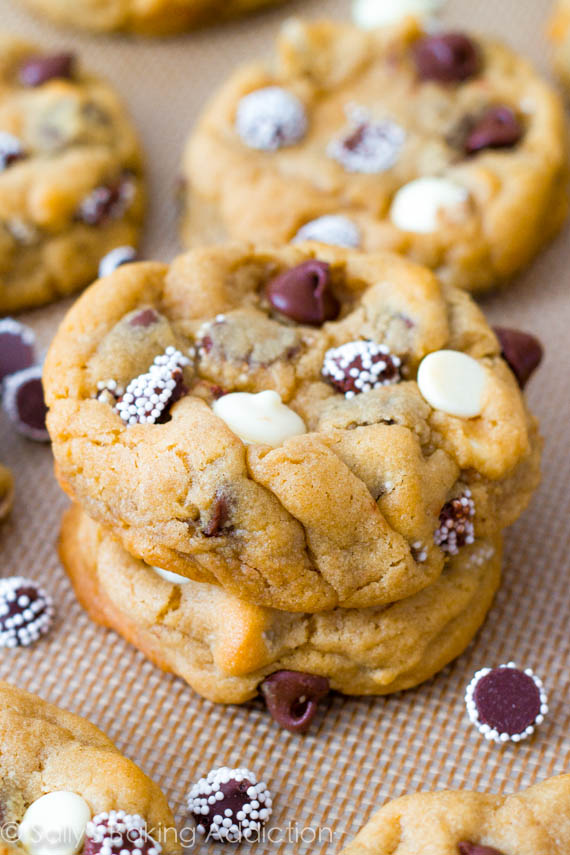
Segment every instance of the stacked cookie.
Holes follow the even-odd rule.
[[[500,330],[503,346],[468,295],[438,281],[430,271],[398,256],[302,243],[277,249],[242,244],[193,250],[170,264],[138,263],[123,266],[88,289],[67,315],[50,349],[43,374],[58,479],[75,503],[62,524],[61,556],[81,601],[95,620],[116,629],[162,667],[178,674],[206,697],[219,702],[244,702],[261,690],[274,716],[291,730],[307,728],[319,699],[330,688],[353,694],[382,694],[414,686],[434,674],[463,650],[482,623],[499,583],[502,532],[526,507],[539,476],[540,440],[509,362],[522,383],[540,358],[531,340]]]

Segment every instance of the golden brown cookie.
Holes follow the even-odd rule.
[[[6,36],[0,39],[0,314],[52,301],[79,289],[95,279],[100,259],[116,246],[136,244],[143,219],[144,197],[140,144],[123,104],[108,84],[82,70],[71,53],[50,54],[37,47]]]
[[[180,852],[173,817],[162,791],[135,764],[122,755],[105,735],[89,722],[10,685],[0,681],[0,827],[2,831],[0,846],[2,854],[26,851],[32,855],[38,852],[41,839],[58,840],[57,853],[72,855],[74,850],[96,855],[102,848],[95,840],[97,830],[111,827],[117,811],[124,811],[123,821],[130,828],[146,828],[141,833],[140,848],[143,855],[153,855],[162,851],[166,854]],[[34,829],[38,835],[37,842],[33,843]],[[62,836],[48,838],[50,832]]]
[[[12,507],[14,491],[14,482],[12,474],[10,470],[4,466],[0,464],[0,521],[6,518],[9,514]]]
[[[177,579],[173,581],[129,555],[113,537],[74,505],[64,516],[60,542],[60,556],[80,602],[95,621],[118,632],[164,670],[174,672],[205,697],[219,703],[241,703],[255,696],[262,681],[269,675],[283,669],[326,677],[332,688],[347,694],[386,694],[415,686],[432,676],[463,651],[482,623],[500,582],[501,541],[479,540],[448,561],[438,580],[414,596],[386,606],[355,610],[338,609],[314,615],[284,612],[252,605],[215,586]]]
[[[343,855],[418,855],[425,852],[447,855],[562,855],[570,850],[570,775],[562,775],[544,781],[516,795],[504,796],[465,791],[448,791],[408,795],[390,802],[374,815],[351,844],[343,850]]]
[[[494,539],[523,511],[538,480],[540,444],[520,391],[482,314],[465,293],[440,284],[430,272],[394,255],[366,255],[326,246],[302,245],[273,249],[241,245],[197,250],[176,259],[169,268],[152,263],[127,265],[94,285],[70,310],[51,347],[43,373],[57,474],[64,489],[94,518],[112,530],[134,556],[197,581],[219,584],[232,594],[255,603],[299,612],[381,605],[412,595],[438,578],[446,558],[476,537]]]
[[[505,46],[485,38],[455,33],[424,34],[410,17],[397,27],[364,31],[343,23],[287,21],[279,37],[276,57],[269,63],[256,62],[236,71],[213,98],[188,141],[183,163],[187,197],[182,237],[188,247],[231,238],[282,243],[304,238],[371,251],[394,250],[432,268],[443,281],[471,291],[483,291],[505,281],[527,265],[560,227],[567,211],[567,150],[563,108],[558,96],[524,59]]]
[[[27,4],[35,11],[50,18],[59,24],[100,32],[116,31],[133,33],[144,36],[165,36],[207,24],[216,23],[283,2],[283,0],[154,0],[150,3],[142,3],[137,0],[108,0],[104,3],[85,0],[78,2],[67,0],[27,0]]]

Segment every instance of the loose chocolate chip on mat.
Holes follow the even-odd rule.
[[[493,847],[486,846],[465,841],[461,841],[458,845],[460,855],[503,855],[505,854]]]
[[[424,80],[431,80],[443,83],[460,82],[472,77],[479,72],[481,65],[481,58],[479,48],[470,38],[463,34],[454,32],[429,36],[418,41],[413,48],[413,54],[419,76]]]
[[[330,690],[328,678],[296,671],[282,670],[272,674],[263,681],[260,688],[271,716],[284,728],[295,733],[303,733],[308,729],[317,712],[318,701],[327,695]]]
[[[521,388],[525,386],[530,377],[541,363],[543,356],[543,349],[539,340],[533,335],[514,329],[499,327],[492,327],[500,342],[503,357],[513,372]]]
[[[75,58],[73,54],[68,52],[56,54],[30,57],[21,66],[19,72],[19,79],[21,84],[28,87],[37,87],[55,78],[70,79],[74,76],[75,66]]]
[[[11,318],[0,319],[0,382],[7,376],[31,366],[36,362],[35,343],[35,336],[32,329]]]
[[[48,632],[53,621],[54,610],[51,598],[33,581],[20,577],[8,577],[0,580],[0,647],[12,648],[31,645]]]
[[[521,139],[523,132],[522,125],[512,109],[503,105],[491,107],[473,124],[464,144],[466,154],[473,154],[485,149],[494,148],[506,148],[515,146]]]
[[[49,435],[46,428],[46,421],[47,409],[44,398],[41,375],[42,371],[41,366],[33,366],[7,376],[4,381],[3,394],[3,407],[19,433],[28,438],[38,441],[49,441]]]
[[[87,825],[85,838],[84,855],[117,855],[125,853],[136,853],[136,855],[160,855],[162,847],[147,834],[147,824],[141,816],[128,814],[123,810],[113,810],[96,815]]]
[[[187,798],[188,807],[196,822],[198,833],[210,840],[237,843],[243,840],[254,842],[259,838],[259,833],[271,815],[272,811],[272,797],[264,782],[258,782],[254,774],[246,768],[234,768],[222,767],[211,771],[191,788]]]
[[[336,319],[340,311],[340,304],[332,292],[330,284],[330,268],[328,263],[310,260],[291,269],[272,280],[266,287],[266,295],[271,305],[276,311],[297,322],[320,327],[325,321]]]
[[[521,670],[511,662],[493,669],[485,668],[477,672],[467,688],[465,699],[469,718],[486,738],[499,742],[513,741],[518,742],[532,734],[536,725],[541,724],[548,710],[547,697],[541,682],[530,669]]]

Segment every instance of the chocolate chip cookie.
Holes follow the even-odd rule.
[[[258,9],[278,4],[285,0],[159,0],[152,3],[141,3],[136,0],[109,0],[104,3],[95,3],[85,0],[74,2],[67,0],[26,0],[27,4],[35,11],[52,19],[57,23],[98,32],[121,31],[146,36],[163,36],[236,17]]]
[[[431,267],[443,281],[471,291],[483,291],[507,280],[528,264],[561,226],[567,211],[567,150],[563,110],[559,97],[525,60],[505,46],[485,38],[454,32],[425,33],[411,18],[394,27],[362,31],[343,23],[288,21],[282,30],[274,63],[254,63],[235,72],[211,101],[188,141],[183,163],[187,195],[182,237],[188,246],[232,238],[280,243],[308,239],[372,251],[388,248]]]
[[[51,850],[61,855],[109,853],[138,850],[143,855],[156,855],[180,852],[173,817],[163,793],[135,764],[122,755],[105,735],[89,722],[10,685],[0,681],[0,852],[4,855],[21,852],[37,855]],[[112,846],[111,836],[117,836]]]
[[[567,89],[570,88],[570,4],[569,0],[556,0],[550,21],[548,33],[549,37],[554,49],[554,61],[556,70],[560,78]]]
[[[115,533],[129,552],[151,564],[196,580],[221,585],[230,593],[260,605],[301,612],[382,605],[411,595],[431,584],[441,574],[447,557],[479,538],[494,538],[523,512],[538,481],[540,442],[516,380],[501,352],[499,341],[468,294],[439,283],[431,272],[393,254],[363,254],[333,247],[300,244],[277,249],[240,245],[193,250],[170,264],[136,263],[124,266],[91,287],[71,309],[52,344],[44,368],[48,421],[60,484],[90,515]]]
[[[121,101],[106,83],[82,70],[72,53],[52,54],[9,37],[0,38],[0,313],[6,313],[51,301],[81,288],[96,278],[99,260],[115,246],[136,243],[143,218],[144,205],[141,154],[137,137]]]
[[[422,851],[454,855],[557,855],[570,850],[570,775],[562,775],[544,781],[516,795],[504,796],[465,791],[448,791],[408,795],[388,803],[369,821],[351,844],[343,851],[343,855],[419,855]]]
[[[478,540],[447,560],[441,576],[430,586],[407,599],[380,607],[327,611],[314,615],[285,612],[249,604],[215,586],[194,582],[142,563],[128,554],[116,539],[82,512],[76,505],[64,516],[60,544],[60,556],[80,601],[94,621],[117,631],[164,670],[174,672],[210,701],[238,704],[253,698],[268,676],[284,670],[327,678],[329,687],[347,694],[383,695],[417,685],[433,675],[463,651],[482,623],[500,582],[501,541]]]

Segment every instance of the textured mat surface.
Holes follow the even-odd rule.
[[[180,681],[162,674],[118,637],[92,625],[81,611],[59,566],[55,546],[60,515],[66,501],[54,482],[50,450],[18,438],[1,416],[0,457],[14,468],[18,488],[13,518],[0,529],[0,575],[25,574],[36,578],[52,592],[58,607],[57,625],[47,640],[28,650],[0,651],[0,677],[91,719],[162,785],[182,826],[189,825],[184,810],[184,793],[198,776],[218,764],[247,764],[266,780],[275,795],[272,838],[256,845],[255,853],[337,853],[384,800],[415,790],[466,787],[510,792],[553,774],[570,771],[570,641],[569,626],[570,397],[568,393],[570,306],[570,243],[568,230],[510,290],[483,303],[492,320],[536,331],[548,347],[545,363],[530,385],[529,396],[546,438],[543,484],[529,511],[507,536],[504,584],[486,625],[464,656],[433,680],[414,691],[380,700],[331,697],[309,735],[300,738],[279,731],[259,705],[224,708],[201,700]],[[142,133],[150,169],[152,206],[145,247],[145,257],[169,258],[178,250],[173,192],[183,140],[207,94],[241,59],[270,50],[270,39],[286,14],[294,12],[347,14],[347,0],[309,0],[229,26],[161,42],[93,38],[60,31],[29,16],[12,0],[0,0],[1,27],[57,48],[72,46],[92,68],[110,77],[129,104]],[[536,670],[550,691],[551,713],[533,742],[499,748],[486,744],[469,725],[463,706],[463,689],[475,669],[513,659]],[[548,71],[548,51],[542,36],[550,2],[541,0],[452,0],[446,14],[448,22],[500,35]],[[66,306],[62,304],[24,316],[46,347]],[[219,846],[195,843],[194,852],[221,851]]]

